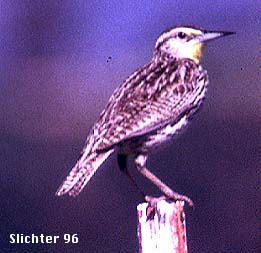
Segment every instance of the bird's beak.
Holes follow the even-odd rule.
[[[204,31],[201,35],[197,35],[195,38],[199,43],[203,43],[208,41],[222,37],[230,35],[235,34],[235,32],[213,31]]]

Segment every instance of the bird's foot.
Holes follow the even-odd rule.
[[[149,195],[145,196],[146,203],[147,201],[149,205],[149,206],[153,208],[155,208],[158,202],[162,200],[168,200],[169,198],[165,196],[156,197],[148,196]]]
[[[184,195],[179,194],[175,192],[172,192],[171,194],[166,197],[169,198],[171,200],[175,200],[184,201],[191,207],[195,206],[194,205],[193,201],[188,197]]]
[[[145,199],[148,204],[146,211],[147,221],[149,220],[153,220],[154,218],[155,213],[156,211],[157,203],[162,200],[166,200],[167,198],[166,196],[156,197],[149,196],[145,196]]]
[[[163,200],[170,202],[176,201],[184,201],[188,203],[190,205],[188,206],[193,206],[193,203],[191,199],[185,196],[179,194],[175,194],[175,196],[170,196],[172,197],[166,196],[164,195],[159,197],[145,196],[145,199],[148,204],[146,211],[147,221],[149,220],[153,220],[156,213],[157,207],[158,201],[159,203],[162,199]]]
[[[177,201],[175,200],[181,201],[185,201],[189,206],[193,207],[194,205],[192,200],[188,197],[184,195],[181,195],[175,192],[172,191],[167,194],[160,197],[156,197],[146,196],[145,199],[150,205],[151,207],[155,207],[159,201],[163,200],[172,201]]]

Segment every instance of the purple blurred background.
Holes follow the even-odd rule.
[[[1,166],[0,185],[0,247],[2,252],[138,252],[138,244],[136,236],[136,205],[144,201],[117,167],[115,156],[111,157],[99,170],[81,195],[74,199],[68,197],[60,198],[54,196],[55,191],[76,161],[78,157],[90,128],[105,105],[111,93],[130,73],[150,60],[155,41],[160,33],[167,28],[181,24],[197,25],[206,29],[234,31],[238,34],[208,44],[202,64],[207,68],[211,82],[203,110],[195,117],[187,131],[178,139],[151,155],[148,164],[151,170],[176,190],[191,197],[195,203],[195,210],[186,208],[189,252],[257,252],[258,236],[260,241],[258,215],[260,211],[261,124],[261,80],[260,76],[261,58],[261,1],[143,1],[139,0],[129,1],[10,1],[1,1],[0,22],[1,31],[0,52],[0,73],[1,77],[0,104],[0,162]],[[60,241],[56,244],[14,245],[8,243],[10,233],[58,235],[78,233],[79,244],[65,244]],[[130,163],[131,171],[147,193],[158,195],[158,191],[148,182],[138,175]]]

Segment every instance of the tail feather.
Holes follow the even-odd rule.
[[[104,153],[99,153],[94,152],[87,156],[83,155],[79,160],[75,166],[73,168],[67,177],[58,189],[56,193],[57,197],[68,193],[71,196],[77,196],[83,189],[100,166],[108,157],[113,151],[114,150],[110,150]]]

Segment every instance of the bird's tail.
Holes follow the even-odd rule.
[[[71,196],[76,196],[80,193],[99,167],[108,157],[113,151],[114,150],[109,150],[109,151],[102,153],[98,153],[94,152],[86,156],[86,154],[83,154],[71,171],[67,177],[58,189],[56,193],[57,197],[68,193]]]

